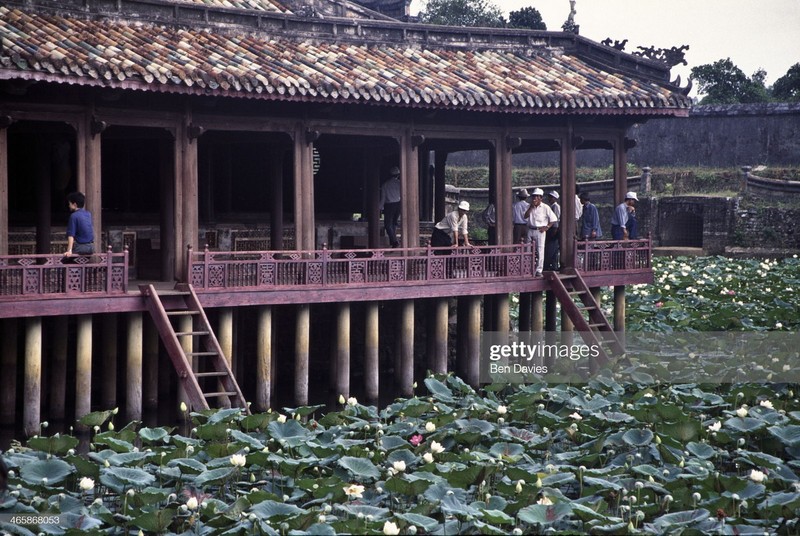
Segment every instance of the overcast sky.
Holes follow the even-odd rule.
[[[759,68],[766,70],[768,86],[784,74],[792,65],[800,62],[800,0],[577,0],[575,22],[580,25],[580,35],[598,41],[610,37],[615,40],[629,39],[625,51],[632,52],[639,46],[662,48],[685,45],[691,46],[686,53],[687,66],[678,66],[672,69],[673,78],[679,73],[685,86],[691,67],[729,58],[750,77]],[[540,11],[549,30],[560,30],[569,13],[569,0],[490,0],[507,13],[530,5]],[[416,15],[422,5],[422,0],[412,0],[411,12]]]

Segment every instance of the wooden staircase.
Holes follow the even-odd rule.
[[[249,409],[205,313],[191,285],[179,283],[176,287],[177,293],[171,291],[169,297],[171,302],[178,297],[179,304],[167,309],[153,285],[140,285],[139,288],[184,389],[192,409],[197,410],[210,409],[208,399],[219,398],[225,407],[239,407],[249,414]],[[188,331],[177,331],[171,320],[190,317],[192,328]],[[193,338],[192,351],[187,353],[180,341],[188,337]],[[198,359],[198,373],[193,369],[192,362]]]
[[[595,345],[600,351],[598,357],[589,364],[593,370],[605,365],[611,360],[611,356],[622,356],[625,352],[624,346],[611,326],[585,282],[578,272],[573,269],[566,269],[561,272],[546,272],[545,274],[557,299],[572,322],[576,330],[589,339],[586,343]]]

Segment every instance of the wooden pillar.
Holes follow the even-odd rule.
[[[9,182],[8,167],[9,163],[8,148],[8,127],[11,121],[9,117],[0,116],[0,255],[8,255],[8,249],[9,219],[8,215],[9,209]]]
[[[483,331],[494,331],[497,325],[496,310],[496,296],[492,295],[484,295],[483,300]]]
[[[506,334],[510,332],[510,316],[509,295],[505,294],[500,295],[495,295],[493,302],[494,315],[496,319],[495,325],[493,327],[493,331]]]
[[[126,399],[127,419],[131,421],[142,419],[143,377],[143,318],[141,312],[128,313],[127,341]]]
[[[545,332],[552,332],[556,330],[557,322],[557,300],[554,292],[548,290],[545,294]]]
[[[532,331],[532,316],[531,293],[527,292],[521,292],[519,295],[519,311],[518,320],[519,326],[518,330],[521,332],[524,331]]]
[[[14,318],[0,320],[2,330],[0,334],[2,346],[0,346],[0,369],[4,372],[0,377],[0,424],[5,425],[15,422],[17,385],[17,365],[18,349],[17,328],[18,320]]]
[[[102,137],[102,125],[94,120],[92,116],[87,114],[83,121],[79,123],[77,130],[78,144],[78,188],[86,195],[86,209],[92,214],[93,228],[95,239],[95,252],[104,250],[102,239],[102,186],[101,159]]]
[[[270,239],[271,245],[270,249],[275,250],[284,250],[283,235],[284,228],[283,221],[283,206],[284,189],[283,166],[283,151],[276,151],[271,153],[268,163],[268,179],[271,185],[270,228]]]
[[[459,300],[459,332],[463,338],[461,353],[457,358],[459,365],[459,374],[464,381],[473,387],[477,387],[479,383],[480,351],[480,298],[476,296],[465,296]]]
[[[271,407],[272,387],[272,359],[273,355],[272,338],[272,308],[269,306],[259,306],[258,311],[257,342],[256,354],[256,387],[255,408],[258,411],[266,411]]]
[[[186,253],[186,245],[191,245],[195,250],[200,251],[201,247],[199,243],[198,189],[198,175],[197,148],[198,144],[190,127],[192,120],[191,112],[187,112],[182,136],[180,138],[180,144],[182,163],[179,178],[181,188],[178,203],[181,207],[181,216],[178,220],[182,241],[181,247],[177,249],[177,259],[176,268],[182,281],[185,277],[187,264]]]
[[[442,220],[446,213],[446,205],[445,201],[446,195],[446,179],[445,175],[446,169],[446,164],[448,153],[442,150],[436,150],[434,158],[435,162],[434,177],[434,189],[435,193],[434,200],[434,216],[433,221],[437,222]]]
[[[560,263],[562,268],[574,268],[574,258],[575,238],[577,230],[577,222],[575,218],[576,166],[576,159],[572,128],[571,123],[560,142],[560,159],[561,167],[560,171],[561,203],[562,216],[559,224],[560,240]]]
[[[398,380],[399,396],[405,397],[409,397],[413,396],[414,371],[414,304],[413,300],[403,300],[398,304],[400,310],[398,335],[400,339],[399,345],[400,353],[400,369],[397,374]]]
[[[433,182],[433,176],[431,172],[430,151],[426,150],[419,152],[419,174],[420,178],[419,185],[420,207],[420,221],[431,221],[433,214],[433,195],[434,191]]]
[[[498,244],[510,244],[512,240],[513,221],[512,216],[512,172],[513,166],[512,162],[511,141],[506,136],[502,136],[495,142],[496,172],[496,208],[497,218],[496,231]]]
[[[313,161],[313,143],[320,133],[307,130],[304,125],[298,124],[294,133],[294,213],[296,250],[310,250],[316,248],[315,231]]]
[[[75,420],[77,420],[91,412],[92,362],[92,315],[79,315],[77,318],[77,339],[76,362]]]
[[[309,400],[309,360],[310,338],[310,304],[302,304],[297,307],[295,345],[295,367],[294,392],[295,404],[299,406],[308,404]]]
[[[102,382],[100,408],[104,409],[111,409],[117,406],[118,349],[118,320],[116,314],[106,314],[101,317],[102,334],[101,332],[102,361],[103,365],[101,369]]]
[[[51,235],[52,221],[51,208],[52,204],[51,197],[51,173],[51,162],[52,142],[39,141],[36,145],[35,181],[37,186],[36,193],[37,214],[36,221],[36,254],[49,254],[51,247]]]
[[[613,314],[614,330],[619,333],[623,333],[626,328],[626,320],[625,316],[626,304],[626,293],[624,285],[614,286],[614,299]]]
[[[152,410],[158,407],[159,358],[159,336],[154,324],[151,321],[143,322],[143,389],[143,405],[145,410]]]
[[[378,302],[368,301],[365,305],[365,390],[366,400],[371,403],[379,401],[379,377],[380,373],[379,368],[379,306]]]
[[[183,350],[186,354],[190,367],[194,368],[193,357],[187,355],[193,351],[193,337],[180,337],[179,340]],[[185,332],[191,332],[193,324],[192,318],[187,315],[181,316],[176,320],[177,327],[176,331]],[[193,408],[185,389],[183,382],[178,381],[178,407],[183,403],[190,409],[201,409],[199,408]],[[179,418],[183,419],[187,419],[187,414],[179,411]]]
[[[428,340],[432,342],[428,349],[429,360],[428,366],[432,372],[444,374],[447,372],[448,358],[448,342],[449,304],[447,298],[434,298],[431,303],[429,315],[429,327]]]
[[[402,245],[407,248],[412,247],[419,247],[419,178],[418,174],[419,168],[419,144],[422,137],[413,135],[412,131],[407,131],[401,138],[400,144],[401,166],[401,189],[402,193],[401,214]]]
[[[176,271],[177,257],[184,255],[185,246],[182,242],[182,236],[178,233],[177,218],[180,212],[176,199],[180,188],[177,178],[180,174],[181,164],[179,157],[177,134],[172,143],[172,147],[168,147],[168,143],[159,144],[159,193],[160,197],[159,232],[161,259],[161,281],[173,281],[177,273],[182,279],[184,275]]]
[[[337,304],[336,316],[337,316],[336,346],[335,353],[335,379],[334,392],[337,396],[342,395],[347,399],[350,395],[350,304],[345,302]]]
[[[613,142],[614,162],[614,207],[623,202],[628,189],[627,182],[627,149],[624,131],[617,135]]]
[[[531,331],[538,332],[543,331],[543,291],[539,291],[531,293],[532,321]]]
[[[494,150],[489,150],[489,166],[488,189],[488,204],[494,204],[496,209],[498,205],[497,187],[498,175],[498,151]],[[497,227],[496,226],[487,226],[488,244],[493,245],[498,244]],[[495,325],[493,321],[491,325]],[[492,302],[491,298],[489,301]]]
[[[380,156],[374,151],[365,155],[363,165],[363,170],[365,186],[365,203],[366,216],[368,223],[368,246],[371,248],[379,248],[381,244],[380,237],[381,224],[380,217],[380,182],[381,178],[380,173]]]
[[[41,408],[42,352],[42,323],[41,316],[27,319],[26,326],[25,350],[24,398],[23,403],[23,434],[28,437],[39,434]]]
[[[234,369],[234,360],[233,339],[234,335],[233,331],[234,320],[233,322],[234,312],[233,308],[220,308],[218,311],[218,340],[224,356],[232,370]]]
[[[48,417],[54,420],[63,420],[66,416],[67,359],[68,347],[68,316],[59,316],[52,319],[52,356],[50,379]]]

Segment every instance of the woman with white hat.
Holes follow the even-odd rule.
[[[467,214],[471,208],[467,201],[461,201],[458,205],[457,209],[449,213],[439,222],[435,226],[431,238],[431,246],[436,247],[459,247],[459,236],[461,236],[462,245],[467,247],[471,246],[468,236],[468,221]]]

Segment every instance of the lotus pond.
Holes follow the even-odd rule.
[[[339,409],[322,414],[320,406],[292,408],[246,417],[235,409],[191,414],[192,428],[182,432],[169,427],[147,428],[136,422],[115,430],[113,411],[92,413],[81,420],[93,431],[87,443],[69,435],[41,435],[2,454],[11,471],[10,490],[0,498],[0,513],[57,514],[58,525],[13,525],[0,516],[0,530],[14,534],[110,533],[277,534],[447,534],[632,533],[797,534],[800,511],[800,409],[794,384],[666,384],[644,378],[622,384],[603,374],[583,384],[489,385],[478,392],[451,375],[427,377],[416,396],[381,409],[342,399]],[[631,289],[628,296],[629,324],[643,330],[796,330],[800,323],[799,260],[753,261],[706,258],[657,260],[656,285]]]

